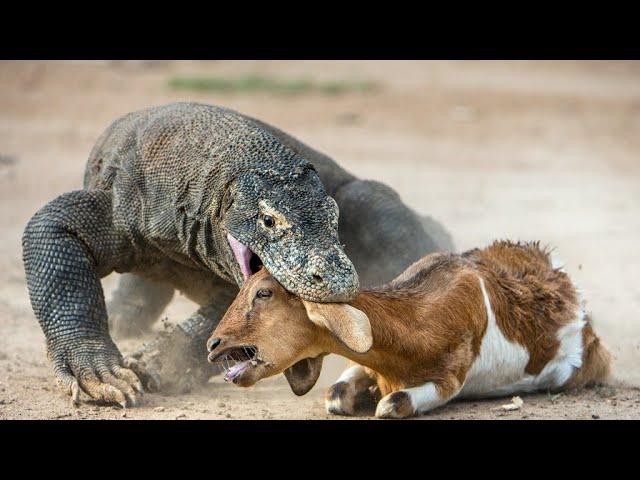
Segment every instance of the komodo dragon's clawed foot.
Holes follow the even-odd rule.
[[[96,402],[109,404],[116,403],[124,408],[135,406],[140,402],[144,389],[139,377],[125,360],[112,342],[95,341],[95,342],[86,341],[81,347],[75,350],[70,354],[64,349],[53,349],[50,353],[57,381],[62,390],[70,396],[73,405],[77,406],[80,401],[80,392],[84,392]]]

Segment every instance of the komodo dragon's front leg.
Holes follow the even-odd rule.
[[[149,380],[136,363],[125,360],[109,335],[106,310],[100,278],[115,270],[125,269],[131,261],[133,250],[126,247],[127,239],[116,232],[112,224],[111,213],[112,202],[109,194],[99,191],[75,191],[60,196],[38,211],[27,225],[23,238],[24,262],[28,288],[33,309],[46,336],[48,356],[51,360],[58,383],[77,402],[80,389],[97,401],[116,402],[124,406],[135,404],[143,389],[141,381]]]

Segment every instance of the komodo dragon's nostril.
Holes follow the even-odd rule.
[[[312,281],[317,284],[322,283],[323,280],[321,276],[316,274],[312,274],[311,277]]]

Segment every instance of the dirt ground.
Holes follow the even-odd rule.
[[[459,250],[485,245],[495,238],[538,239],[553,246],[585,294],[598,332],[615,356],[614,379],[610,386],[554,396],[545,393],[523,396],[523,409],[507,413],[496,408],[510,400],[456,402],[422,418],[463,419],[640,419],[640,284],[638,280],[640,221],[640,62],[242,62],[0,62],[0,419],[57,418],[176,419],[215,418],[326,419],[321,396],[347,361],[330,356],[317,386],[303,398],[293,395],[282,377],[263,381],[249,390],[227,385],[218,376],[196,393],[178,396],[147,394],[142,406],[125,411],[86,403],[74,411],[56,388],[45,354],[44,338],[29,305],[22,265],[20,239],[27,220],[39,207],[63,192],[81,188],[85,161],[97,137],[114,118],[133,110],[177,100],[192,100],[227,106],[272,123],[329,155],[358,176],[384,181],[394,187],[412,208],[441,220],[451,230]],[[251,73],[326,81],[373,81],[380,87],[372,91],[330,95],[320,92],[286,96],[272,93],[195,92],[170,90],[168,80],[174,75],[245,75]],[[196,307],[179,295],[165,312],[170,322],[179,322]],[[118,343],[126,354],[139,345],[142,339]],[[107,297],[115,286],[114,274],[104,280]]]

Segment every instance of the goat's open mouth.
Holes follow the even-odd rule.
[[[248,247],[239,241],[229,233],[227,233],[227,239],[236,260],[240,268],[244,280],[246,281],[252,274],[257,272],[263,264],[260,258]]]
[[[236,383],[242,376],[247,371],[260,365],[264,365],[268,362],[266,362],[258,356],[258,350],[256,346],[252,345],[244,345],[229,348],[224,351],[209,356],[209,361],[219,363],[225,371],[224,378],[225,382],[231,382]]]

